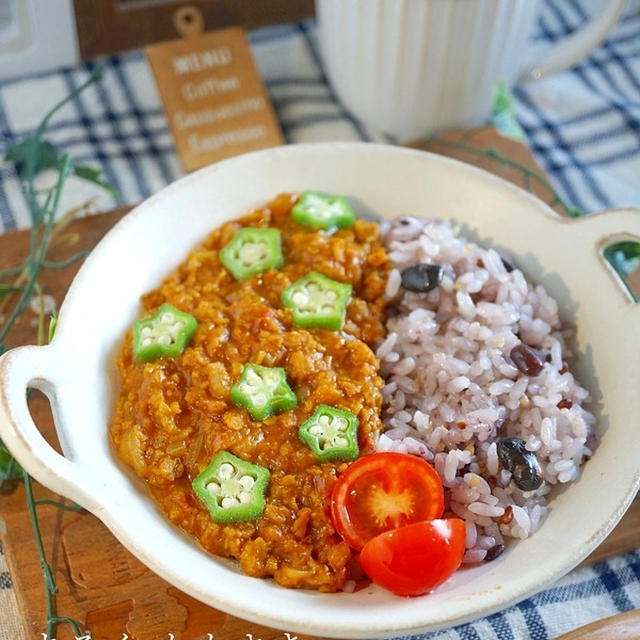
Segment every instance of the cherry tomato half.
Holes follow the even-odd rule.
[[[465,549],[465,525],[462,519],[438,519],[409,525],[383,533],[370,540],[363,548],[360,555],[360,563],[364,571],[374,582],[398,595],[405,596],[417,596],[427,593],[443,582],[460,566]]]
[[[444,507],[444,497],[442,483],[435,469],[423,459],[407,454],[395,452],[381,452],[366,455],[354,461],[338,479],[333,489],[331,501],[331,512],[334,524],[338,532],[351,547],[359,551],[370,539],[383,532],[416,522],[441,517]]]

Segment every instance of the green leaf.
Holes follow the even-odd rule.
[[[116,189],[110,184],[101,178],[101,170],[97,168],[84,165],[73,166],[72,173],[78,177],[93,183],[108,191],[115,199],[118,199],[119,195]]]
[[[22,477],[22,469],[18,462],[16,461],[8,450],[5,444],[0,439],[0,488],[7,481],[16,479]]]
[[[48,342],[51,342],[55,333],[57,326],[58,316],[58,312],[54,311],[51,315],[49,324],[48,337]]]
[[[516,117],[512,98],[505,79],[501,77],[494,87],[492,98],[491,113],[491,120],[500,134],[521,142],[525,139],[525,134]]]
[[[640,268],[640,243],[632,241],[624,241],[607,247],[603,252],[605,257],[618,272],[623,276],[625,276],[633,272],[635,269]]]
[[[579,207],[570,207],[569,210],[569,216],[573,218],[581,217],[582,216],[586,214],[585,210]]]
[[[633,289],[626,277],[637,269],[640,269],[640,243],[635,241],[624,241],[609,246],[603,251],[603,255],[616,271],[627,288],[635,302],[640,302],[640,296],[637,291]]]
[[[33,159],[34,177],[47,168],[59,170],[61,166],[63,155],[49,140],[36,140],[32,137],[27,137],[22,142],[9,145],[6,149],[4,157],[6,161],[13,162],[18,173],[23,179],[27,179],[26,170],[31,156]],[[72,173],[80,178],[93,183],[109,192],[114,198],[118,198],[117,190],[102,178],[100,169],[84,165],[72,165]]]
[[[92,181],[96,180],[100,178],[101,170],[97,168],[85,165],[76,165],[73,170],[74,174],[86,180]]]
[[[26,168],[29,163],[29,159],[32,158],[34,171],[34,175],[36,175],[45,169],[58,169],[60,160],[60,153],[51,142],[43,139],[36,139],[31,136],[24,139],[22,142],[9,145],[5,151],[4,160],[15,163],[17,172],[23,179],[27,179]]]

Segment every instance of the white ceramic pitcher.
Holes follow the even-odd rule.
[[[531,39],[534,23],[541,7],[541,0],[315,0],[321,47],[328,77],[341,101],[364,123],[378,131],[407,139],[451,126],[476,124],[486,118],[489,110],[492,90],[497,80],[503,77],[511,84],[520,79],[535,79],[571,66],[590,52],[613,27],[624,5],[624,0],[605,0],[603,7],[583,28],[542,51],[534,49]]]

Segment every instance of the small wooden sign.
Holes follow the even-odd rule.
[[[243,28],[235,27],[148,46],[146,50],[179,154],[186,169],[190,171],[227,157],[249,151],[282,144],[284,139],[264,85],[258,73]]]

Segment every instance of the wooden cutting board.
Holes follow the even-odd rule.
[[[125,632],[131,640],[173,640],[203,640],[211,634],[218,640],[286,639],[287,629],[274,630],[247,622],[206,606],[183,593],[154,574],[122,547],[99,520],[85,512],[68,512],[51,505],[41,505],[38,509],[45,548],[54,571],[59,588],[57,596],[58,613],[78,618],[90,629],[94,640],[121,640]],[[17,483],[12,491],[0,496],[0,528],[26,635],[30,638],[40,638],[44,629],[45,607],[42,577],[21,483]],[[82,249],[90,249],[126,213],[125,208],[74,221],[56,237],[49,256],[51,260],[61,260]],[[637,547],[640,542],[640,500],[636,499],[632,507],[612,534],[584,563],[590,563]],[[459,140],[463,135],[474,145],[489,146],[541,174],[530,152],[522,144],[503,138],[490,128],[473,135],[458,131],[446,135],[450,140]],[[522,173],[495,160],[441,145],[416,144],[478,165],[521,185],[526,183]],[[26,255],[29,237],[25,230],[0,236],[0,269],[18,264]],[[41,280],[44,290],[60,303],[80,264],[76,263],[61,269],[44,269]],[[48,403],[41,395],[33,394],[31,408],[36,422],[47,439],[58,448]],[[13,345],[36,342],[36,315],[28,310],[16,324],[6,343]],[[74,635],[68,625],[61,625],[57,640],[73,640]],[[35,484],[36,497],[58,499],[56,495]],[[544,201],[553,199],[544,187],[536,184],[535,191]],[[640,293],[640,270],[634,274],[634,285]]]

